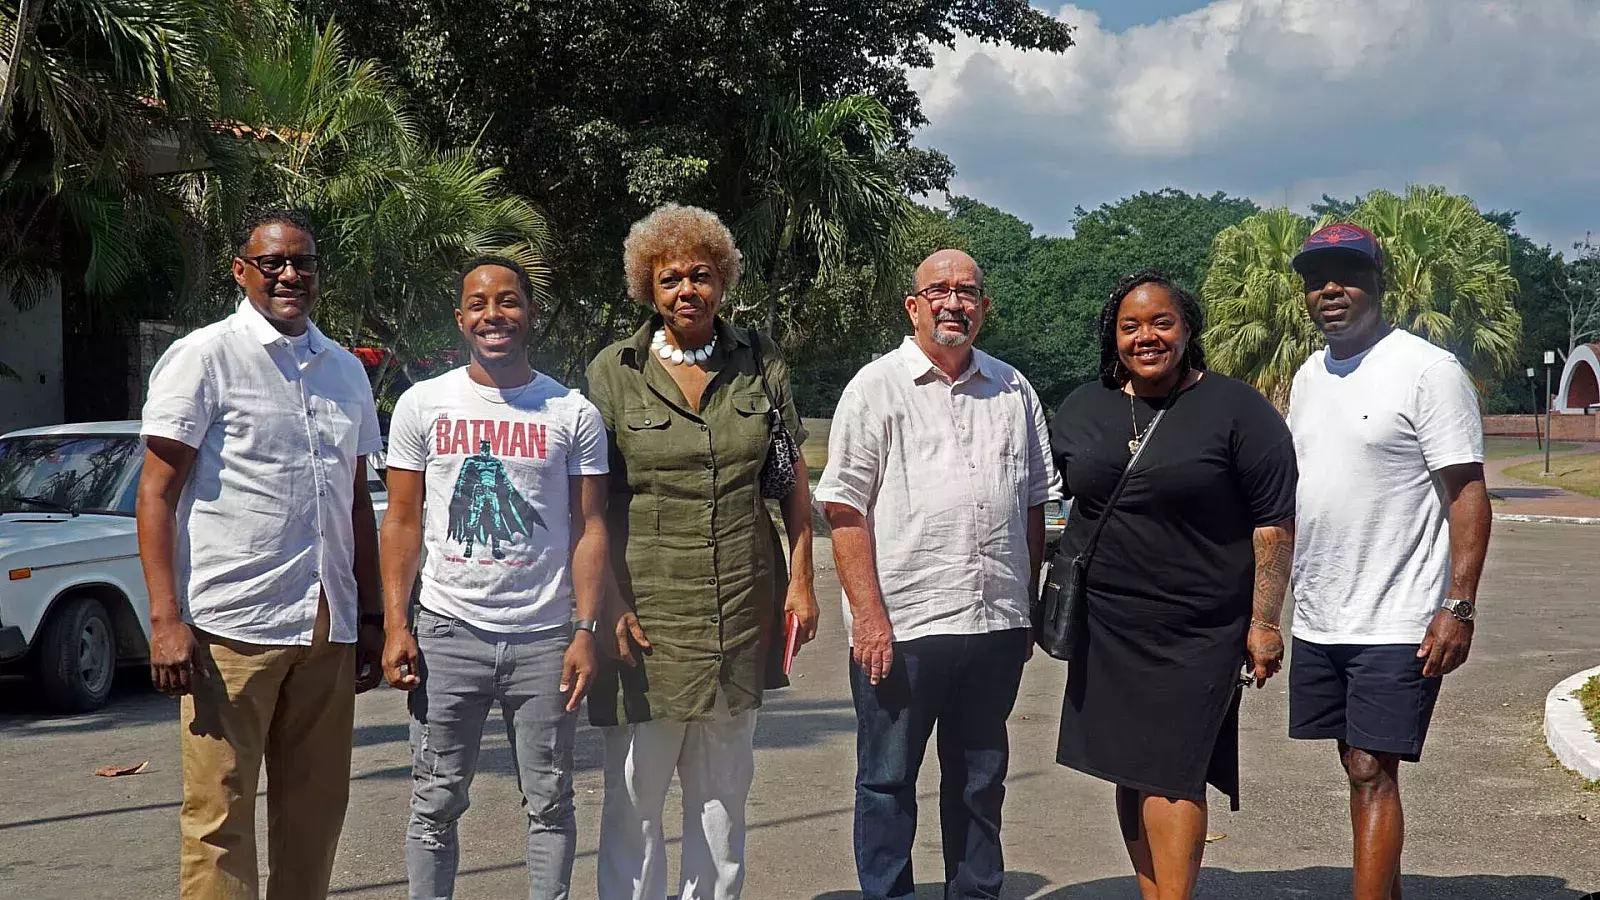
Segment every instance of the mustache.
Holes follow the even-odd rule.
[[[970,317],[963,311],[958,309],[944,310],[936,314],[935,319],[936,324],[948,322],[953,322],[961,325],[964,327],[970,327],[971,323]]]

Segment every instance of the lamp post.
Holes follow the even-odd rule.
[[[1556,358],[1556,351],[1545,351],[1543,357],[1546,379],[1545,404],[1545,433],[1547,437],[1544,447],[1545,460],[1542,476],[1547,477],[1551,476],[1550,464],[1551,446],[1552,441],[1550,415],[1551,417],[1551,383],[1552,371]]]
[[[1543,442],[1539,422],[1539,410],[1536,385],[1535,381],[1536,369],[1529,366],[1526,370],[1526,376],[1529,383],[1532,414],[1536,433],[1536,448],[1543,449]]]

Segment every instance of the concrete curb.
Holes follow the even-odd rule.
[[[1521,523],[1547,524],[1600,525],[1600,517],[1586,517],[1496,513],[1493,517],[1495,521],[1503,521]]]
[[[1561,764],[1575,771],[1586,780],[1600,780],[1600,739],[1584,715],[1580,704],[1573,694],[1590,678],[1600,673],[1600,665],[1575,674],[1556,685],[1547,696],[1545,707],[1545,732],[1548,746]]]

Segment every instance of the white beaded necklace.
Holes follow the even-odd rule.
[[[667,345],[665,328],[656,330],[652,342],[652,350],[664,361],[679,365],[701,363],[709,359],[717,343],[717,338],[715,332],[707,344],[697,350],[685,350]]]

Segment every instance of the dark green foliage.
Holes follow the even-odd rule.
[[[382,60],[415,98],[424,131],[442,145],[481,133],[478,145],[486,160],[504,168],[509,189],[533,201],[547,214],[554,234],[552,336],[564,352],[554,371],[576,374],[588,353],[631,329],[645,311],[622,297],[620,248],[629,224],[663,200],[701,204],[736,223],[757,200],[746,126],[784,101],[813,105],[855,94],[868,95],[886,106],[893,135],[892,169],[908,193],[942,189],[953,170],[941,154],[909,147],[909,138],[924,118],[906,77],[908,69],[931,65],[931,46],[951,44],[957,31],[989,41],[1060,52],[1071,45],[1070,28],[1019,0],[876,0],[872,2],[613,0],[306,0],[314,15],[336,17],[348,30],[356,54]]]

